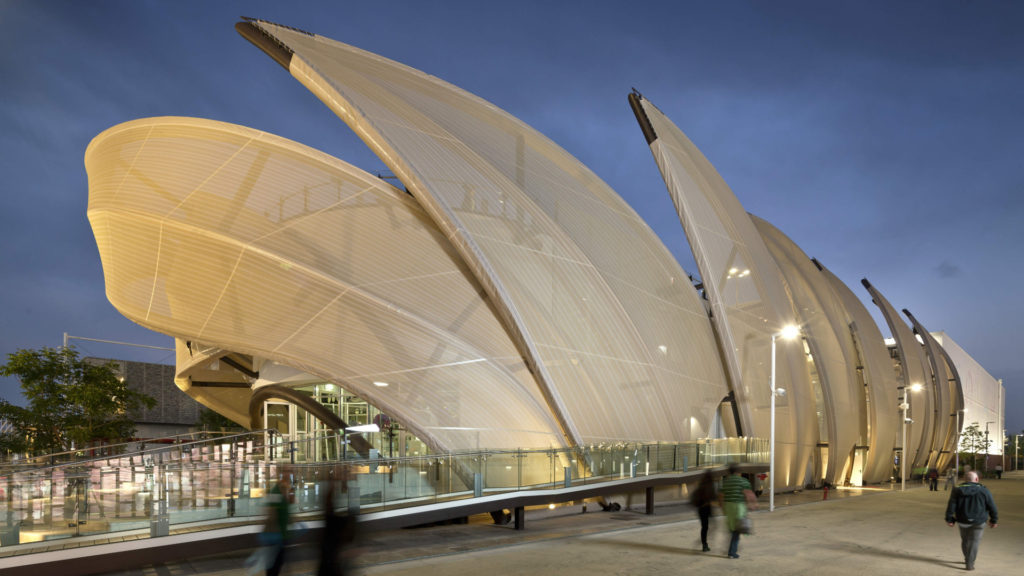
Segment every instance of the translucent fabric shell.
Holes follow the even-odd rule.
[[[683,270],[652,231],[620,197],[585,166],[541,134],[495,106],[441,80],[398,63],[319,36],[261,21],[249,22],[264,36],[250,39],[274,57],[354,130],[402,181],[475,278],[522,355],[567,443],[582,444],[625,439],[679,441],[707,436],[716,408],[728,390],[706,312]]]
[[[861,280],[870,294],[874,303],[880,308],[894,338],[902,367],[901,379],[910,405],[908,416],[913,422],[907,424],[907,452],[908,474],[911,467],[916,468],[927,466],[932,456],[935,403],[935,393],[926,356],[922,344],[918,342],[910,328],[902,320],[896,310],[880,292],[866,280]],[[920,392],[909,391],[916,383],[923,388]]]
[[[942,469],[948,466],[953,456],[954,444],[954,438],[958,435],[958,431],[954,432],[955,425],[950,421],[956,417],[953,412],[954,398],[950,383],[951,379],[941,347],[935,339],[908,310],[904,309],[904,313],[910,321],[916,334],[920,335],[924,341],[924,347],[932,373],[932,385],[935,391],[936,417],[933,432],[932,446],[936,453],[930,465]]]
[[[445,237],[410,196],[377,178],[329,156],[293,142],[245,127],[189,118],[154,118],[119,124],[96,137],[85,154],[90,190],[88,213],[103,262],[108,298],[124,315],[148,328],[213,347],[273,359],[350,389],[404,422],[435,449],[564,446],[559,430],[519,352],[480,287]],[[372,385],[373,381],[388,381],[386,389]],[[208,403],[229,402],[209,396]]]
[[[647,100],[634,96],[631,101],[674,203],[693,252],[711,310],[738,405],[744,434],[767,438],[770,433],[770,385],[771,339],[783,326],[797,322],[797,315],[787,294],[782,274],[751,219],[719,174],[694,144],[656,107]],[[803,485],[808,464],[818,439],[815,393],[812,387],[802,343],[778,341],[776,379],[779,386],[787,390],[786,395],[777,399],[776,460],[778,477],[775,486],[798,487]]]
[[[867,433],[866,400],[856,374],[857,354],[846,324],[843,304],[834,293],[827,279],[822,275],[813,262],[791,239],[769,223],[755,216],[750,216],[774,257],[785,280],[816,370],[823,397],[824,427],[827,431],[827,437],[821,438],[820,443],[827,443],[828,451],[822,478],[833,485],[844,485],[851,472],[855,446],[864,444]]]
[[[863,478],[865,483],[877,483],[886,481],[892,476],[893,453],[900,415],[898,411],[898,381],[896,371],[882,334],[869,311],[851,289],[819,262],[822,273],[829,281],[837,295],[843,303],[843,310],[847,315],[847,323],[849,334],[857,351],[860,378],[866,390],[867,436],[866,440],[867,452],[864,463]]]

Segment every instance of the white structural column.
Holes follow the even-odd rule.
[[[787,340],[791,339],[799,335],[799,329],[795,326],[790,325],[783,328],[781,332],[773,334],[771,338],[770,405],[770,428],[769,483],[769,511],[774,511],[775,479],[775,411],[776,395],[785,391],[777,388],[775,379],[776,369],[776,340],[779,336]]]
[[[906,430],[907,416],[909,405],[906,387],[900,387],[903,395],[899,407],[902,413],[902,429],[901,452],[900,458],[901,474],[901,491],[905,491],[906,465],[907,452],[906,447]]]

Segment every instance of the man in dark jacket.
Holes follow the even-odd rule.
[[[978,483],[977,472],[971,471],[966,473],[966,482],[954,488],[948,501],[945,519],[949,527],[958,524],[961,538],[961,546],[967,570],[973,570],[978,550],[985,526],[986,520],[993,529],[997,526],[998,514],[992,495],[984,486]]]

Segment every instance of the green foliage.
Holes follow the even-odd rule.
[[[43,348],[39,350],[21,350],[9,355],[7,363],[0,367],[0,375],[18,377],[27,403],[27,407],[20,407],[0,399],[0,417],[9,420],[15,432],[0,436],[0,448],[18,452],[48,453],[69,450],[72,445],[83,446],[98,440],[115,441],[130,438],[136,430],[130,414],[142,406],[151,407],[157,402],[152,397],[133,390],[118,376],[116,363],[97,365],[80,358],[73,348]]]
[[[977,467],[976,460],[979,455],[987,453],[991,440],[986,440],[986,435],[984,431],[980,429],[979,423],[975,422],[970,425],[963,428],[960,435],[960,443],[959,443],[961,462],[975,462],[973,467]]]

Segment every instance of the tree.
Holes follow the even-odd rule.
[[[975,422],[961,430],[960,443],[961,460],[965,460],[968,456],[972,457],[973,467],[977,469],[977,455],[980,453],[987,453],[988,448],[991,441],[986,439],[986,433],[980,429],[979,423]]]
[[[151,397],[131,389],[117,373],[117,364],[97,364],[81,359],[73,347],[53,348],[45,347],[39,350],[21,350],[8,355],[8,362],[0,367],[0,375],[18,377],[27,403],[26,407],[17,406],[4,399],[0,401],[0,418],[9,420],[14,431],[0,436],[0,447],[17,452],[47,453],[67,450],[99,440],[113,441],[130,438],[136,430],[130,413],[144,406],[150,409],[157,402]]]

